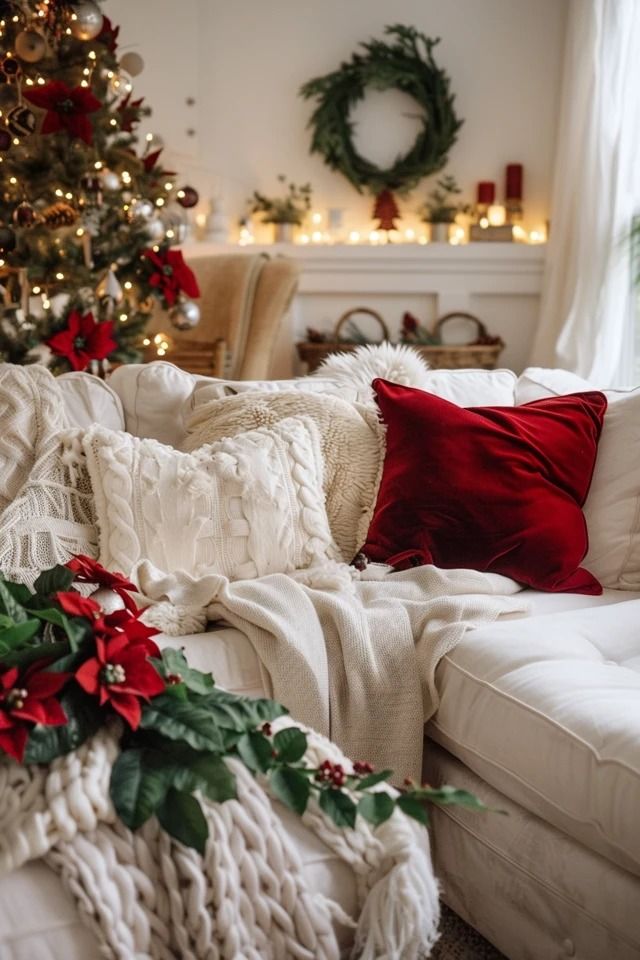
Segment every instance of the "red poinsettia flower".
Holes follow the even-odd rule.
[[[103,16],[103,23],[100,33],[97,35],[96,40],[104,44],[111,53],[115,53],[118,43],[117,43],[120,30],[120,26],[114,26],[111,21],[107,16]]]
[[[120,573],[109,571],[96,561],[85,555],[77,555],[66,564],[67,568],[75,574],[75,581],[96,584],[101,587],[111,589],[119,595],[124,603],[126,608],[133,613],[137,612],[137,605],[130,595],[129,591],[137,592],[137,587]]]
[[[0,749],[21,763],[29,734],[34,724],[55,726],[67,724],[66,714],[55,696],[69,679],[72,674],[47,672],[39,668],[37,663],[21,676],[18,668],[9,668],[0,675]]]
[[[72,616],[84,617],[92,621],[101,617],[102,611],[100,606],[96,601],[89,597],[83,597],[80,593],[71,592],[58,592],[54,594],[55,598],[65,612]]]
[[[184,261],[181,250],[167,249],[156,251],[148,249],[143,252],[143,256],[149,259],[152,264],[156,268],[149,278],[151,286],[156,287],[168,306],[172,306],[175,302],[179,293],[183,292],[190,297],[200,297],[200,291],[194,274]]]
[[[74,309],[69,315],[67,329],[57,333],[45,341],[50,348],[55,354],[65,357],[75,371],[83,371],[91,360],[103,360],[117,348],[117,343],[113,337],[113,325],[112,321],[96,322],[92,313],[82,314]]]
[[[109,703],[114,710],[121,715],[133,730],[138,728],[141,716],[141,698],[146,700],[164,691],[165,683],[148,659],[148,655],[161,656],[157,646],[149,639],[131,642],[127,634],[119,633],[109,639],[98,636],[96,640],[96,656],[86,661],[75,674],[76,681],[89,695],[98,696],[101,705]]]
[[[128,93],[118,106],[117,110],[120,115],[120,127],[123,132],[131,132],[135,123],[139,122],[141,108],[144,101],[144,96],[136,100],[131,100],[131,93]]]
[[[42,126],[42,134],[54,133],[64,129],[71,138],[78,138],[90,145],[93,141],[93,128],[87,115],[100,109],[102,104],[89,88],[79,86],[71,88],[61,81],[51,81],[43,86],[25,90],[22,94],[30,103],[47,111]]]
[[[122,633],[126,635],[131,643],[146,643],[152,637],[158,634],[159,630],[142,623],[138,618],[143,611],[138,609],[133,613],[126,609],[120,609],[104,616],[102,631],[105,637],[112,637]],[[148,655],[156,656],[158,651],[156,644],[151,642],[148,647]]]

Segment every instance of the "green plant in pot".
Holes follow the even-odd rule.
[[[468,205],[455,199],[462,191],[453,175],[444,175],[436,181],[436,185],[429,193],[426,200],[421,209],[422,220],[431,225],[431,242],[447,242],[449,235],[449,227],[454,222],[457,215],[468,211]]]
[[[310,210],[311,204],[312,189],[310,184],[306,183],[299,186],[292,182],[287,182],[286,175],[278,175],[278,181],[286,187],[284,196],[269,197],[255,190],[249,201],[252,213],[263,213],[262,222],[274,224],[274,242],[291,242],[293,238],[293,227],[301,225],[307,212]]]

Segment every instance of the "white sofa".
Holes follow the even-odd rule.
[[[446,902],[512,960],[575,957],[585,960],[631,960],[640,956],[640,681],[640,592],[606,589],[601,597],[527,592],[531,611],[470,632],[438,667],[439,710],[425,731],[424,778],[468,788],[508,816],[471,813],[454,806],[434,814],[435,864]],[[178,446],[184,434],[184,411],[189,409],[196,378],[164,362],[118,369],[108,385],[77,374],[63,378],[74,422],[84,425],[93,421]],[[63,894],[41,866],[31,864],[0,884],[0,931],[9,930],[14,916],[15,937],[0,940],[0,960],[86,959],[94,955]],[[562,372],[530,370],[517,379],[510,371],[433,371],[428,389],[461,405],[508,405],[584,387],[583,382]],[[220,685],[247,695],[264,695],[261,669],[248,639],[232,628],[218,627],[208,633],[179,638],[194,666],[211,671]],[[297,825],[293,825],[312,881],[350,909],[354,898],[354,876]],[[219,382],[220,393],[251,388],[252,384]],[[321,379],[305,384],[321,392]],[[21,906],[27,899],[32,907],[27,913]]]

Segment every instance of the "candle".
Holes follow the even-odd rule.
[[[504,206],[500,205],[491,205],[488,210],[487,217],[490,225],[495,226],[503,226],[506,220],[506,211]]]
[[[506,168],[506,189],[505,194],[507,199],[516,200],[522,200],[523,196],[523,168],[522,164],[508,164]]]
[[[494,203],[495,199],[495,182],[484,181],[482,182],[478,182],[477,187],[477,203],[480,205],[484,205],[488,206]]]

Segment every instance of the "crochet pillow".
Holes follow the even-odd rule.
[[[464,567],[503,574],[539,590],[600,594],[601,586],[592,574],[580,567],[588,546],[586,522],[581,508],[589,491],[607,400],[597,391],[531,402],[523,406],[462,408],[424,392],[377,379],[374,384],[381,415],[387,426],[387,450],[374,516],[362,551],[370,558],[402,568],[427,562],[446,568]]]
[[[350,563],[365,534],[373,505],[383,453],[383,435],[375,413],[358,405],[353,405],[337,397],[306,394],[295,392],[246,393],[208,402],[197,407],[187,421],[187,437],[182,449],[190,451],[202,445],[252,429],[274,425],[287,417],[303,415],[311,417],[318,428],[324,463],[324,494],[330,528],[344,560]]]
[[[215,572],[233,579],[246,579],[313,566],[337,557],[323,504],[322,487],[323,466],[317,429],[309,418],[290,418],[269,429],[256,430],[199,449],[190,455],[149,439],[141,439],[95,426],[85,436],[83,443],[94,493],[99,532],[100,563],[130,575],[138,562],[145,558],[162,571],[171,573],[182,570],[196,577]]]

